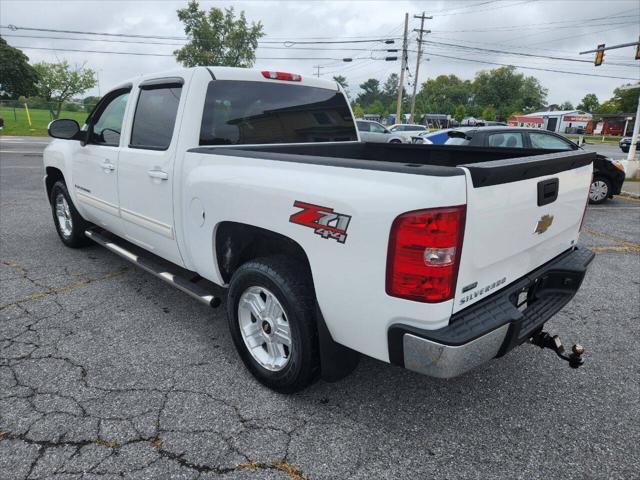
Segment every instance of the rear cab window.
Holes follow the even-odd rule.
[[[200,133],[199,145],[227,145],[345,141],[357,141],[357,134],[348,104],[340,91],[306,86],[264,82],[215,80],[209,83],[206,96]]]

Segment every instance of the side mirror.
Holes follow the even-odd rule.
[[[48,128],[48,133],[50,137],[61,139],[76,140],[80,140],[80,127],[76,120],[69,119],[58,119],[49,123]]]

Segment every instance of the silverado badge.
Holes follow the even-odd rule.
[[[554,217],[551,215],[543,215],[538,222],[535,230],[534,233],[542,234],[543,233],[550,227],[553,222]]]

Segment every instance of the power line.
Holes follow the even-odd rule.
[[[108,54],[144,56],[167,57],[174,57],[174,54],[147,53],[137,52],[122,52],[114,51],[92,50],[81,49],[59,48],[37,47],[33,47],[13,45],[13,47],[22,49],[43,50],[55,51],[72,52],[97,53]],[[328,60],[343,61],[343,58],[325,57],[256,57],[256,60]],[[353,57],[350,61],[361,60],[384,60],[368,57]]]
[[[491,11],[504,8],[508,8],[522,4],[526,3],[530,4],[540,0],[525,0],[516,3],[493,7],[495,8],[485,8],[480,10],[476,10],[459,12],[438,14],[434,14],[435,17],[451,16],[458,15],[466,15],[471,13]],[[496,3],[494,2],[485,2],[474,6],[478,6],[489,3]]]
[[[464,45],[425,40],[424,43],[439,46],[443,46],[454,47],[458,49],[464,50],[477,51],[510,55],[556,60],[591,64],[592,62],[588,60],[573,58],[562,57],[547,55],[534,54],[522,52],[517,52],[495,49],[491,49],[479,47],[473,47]],[[616,64],[616,65],[628,67],[638,67],[634,64]]]
[[[30,27],[24,27],[12,25],[0,25],[0,28],[4,28],[13,31],[21,30],[54,33],[79,34],[86,35],[102,36],[124,38],[135,38],[161,40],[181,40],[186,41],[191,40],[187,37],[149,35],[112,33],[73,30],[66,30],[42,28]],[[285,46],[299,44],[332,44],[363,43],[386,42],[393,43],[394,39],[386,37],[382,38],[374,38],[365,39],[318,41],[315,40],[293,41],[288,40],[284,41],[272,41],[264,40],[258,43],[271,44],[284,44]]]
[[[574,26],[577,22],[581,25],[588,22],[605,20],[619,17],[628,18],[630,14],[629,10],[624,10],[617,13],[602,17],[598,17],[583,19],[560,20],[560,21],[522,24],[517,25],[501,26],[488,27],[484,29],[451,30],[436,31],[437,33],[441,33],[445,32],[450,33],[475,32],[494,32],[504,30],[513,30],[538,27],[539,26],[545,26],[561,24],[567,24]]]
[[[515,68],[550,72],[576,75],[583,76],[607,78],[629,80],[638,80],[636,78],[613,76],[579,72],[566,71],[539,67],[530,67],[511,64],[507,64],[482,60],[471,59],[467,58],[457,57],[430,52],[429,55],[439,57],[462,61],[493,65],[515,67]]]
[[[50,39],[54,40],[73,41],[87,41],[94,42],[117,43],[121,43],[143,45],[156,45],[179,46],[184,46],[186,43],[154,42],[147,42],[136,40],[107,39],[63,37],[27,35],[13,34],[4,34],[3,37],[12,38]],[[295,50],[318,51],[356,51],[379,52],[385,52],[390,49],[378,48],[368,48],[350,47],[336,48],[324,47],[320,48],[306,47],[291,47],[259,46],[258,49],[269,50]]]

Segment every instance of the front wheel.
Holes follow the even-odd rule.
[[[310,276],[304,265],[284,256],[276,256],[248,261],[233,274],[228,293],[227,316],[232,339],[243,362],[256,379],[271,389],[284,393],[291,393],[305,388],[317,379],[320,369],[317,331],[315,317],[315,299]]]
[[[88,224],[82,217],[76,209],[71,199],[66,186],[64,182],[58,181],[53,186],[51,190],[50,202],[55,226],[58,234],[63,243],[67,246],[73,248],[79,248],[87,245],[91,242],[84,234]]]
[[[389,143],[394,144],[399,144],[403,143],[399,140],[395,139],[391,140],[390,139]]]
[[[608,179],[601,177],[595,177],[592,182],[590,188],[588,196],[590,204],[600,204],[606,201],[609,196],[611,189],[611,185]]]

